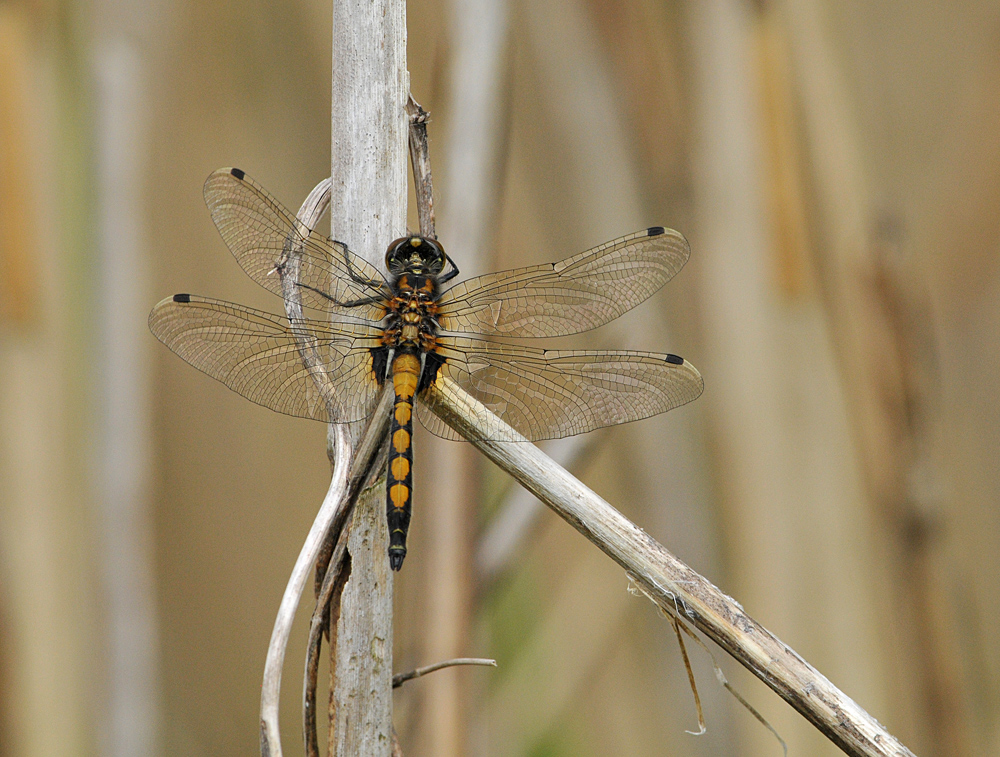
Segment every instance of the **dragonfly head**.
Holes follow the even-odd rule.
[[[385,261],[387,270],[394,276],[398,276],[404,273],[416,273],[434,275],[440,274],[444,270],[447,260],[443,247],[435,240],[415,235],[398,239],[391,243],[387,249]]]

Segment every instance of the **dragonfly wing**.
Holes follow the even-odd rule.
[[[675,355],[629,351],[579,350],[547,350],[462,337],[441,338],[439,354],[446,359],[437,376],[450,378],[530,441],[559,438],[649,417],[693,401],[703,391],[703,379],[690,363]],[[433,400],[425,395],[424,407],[418,406],[418,417],[430,431],[445,438],[461,438],[433,414]],[[484,439],[508,439],[500,426],[488,420]]]
[[[607,323],[644,301],[674,276],[688,260],[691,251],[687,242],[679,232],[661,227],[653,227],[612,241],[556,263],[517,269],[480,276],[459,284],[444,293],[439,302],[439,322],[443,331],[517,337],[558,336],[582,332]]]
[[[379,387],[373,371],[371,349],[379,345],[376,331],[366,324],[347,322],[333,324],[320,321],[305,320],[295,325],[297,331],[311,342],[320,363],[317,371],[335,386],[333,418],[315,380],[303,362],[297,341],[285,318],[227,302],[187,295],[177,295],[159,302],[150,313],[149,326],[155,336],[184,360],[253,402],[285,414],[324,421],[353,422],[369,416],[377,401]]]
[[[214,221],[225,242],[248,275],[271,292],[283,297],[279,267],[287,264],[290,250],[299,249],[294,275],[302,296],[303,304],[320,310],[342,312],[351,316],[376,321],[385,316],[381,303],[389,291],[384,279],[379,271],[344,245],[309,229],[267,192],[239,169],[225,167],[211,174],[205,184],[204,195]]]

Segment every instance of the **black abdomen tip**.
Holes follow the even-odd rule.
[[[182,293],[180,294],[176,294],[172,297],[174,302],[183,303],[189,303],[191,300],[191,295]]]
[[[647,228],[647,236],[656,236],[661,235],[665,233],[665,228],[661,226],[656,226]]]
[[[390,566],[393,571],[399,571],[403,563],[406,553],[405,551],[395,551],[390,547],[389,554],[389,558]]]
[[[231,174],[238,179],[243,180],[245,176],[245,172],[238,168],[231,168]]]
[[[666,362],[673,364],[680,365],[684,364],[684,360],[682,357],[672,354],[666,354]]]

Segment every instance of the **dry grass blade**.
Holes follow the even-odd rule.
[[[326,535],[342,506],[347,492],[349,464],[351,449],[346,429],[339,433],[338,448],[342,456],[337,462],[329,490],[311,528],[291,574],[279,608],[266,657],[261,699],[261,753],[267,757],[281,757],[281,749],[278,722],[278,711],[282,666],[293,619],[304,587]]]
[[[711,660],[716,677],[720,684],[732,696],[757,720],[768,730],[769,730],[783,748],[783,754],[787,757],[788,748],[786,743],[773,726],[731,685],[718,664],[713,653],[701,639],[695,635],[691,629],[673,613],[660,608],[661,613],[670,620],[678,636],[693,688],[694,684],[693,676],[680,633],[682,631],[702,647]],[[699,717],[702,734],[705,730],[705,725],[701,720],[699,703]],[[700,735],[689,731],[693,735]]]
[[[784,757],[788,756],[788,748],[786,743],[771,724],[740,694],[735,690],[722,673],[721,669],[716,666],[715,669],[716,675],[721,684],[739,703],[775,737],[782,747]]]
[[[349,507],[350,511],[345,519],[327,567],[311,621],[307,648],[303,692],[303,731],[305,752],[308,757],[319,757],[319,750],[316,720],[316,695],[318,683],[319,662],[324,629],[329,628],[332,632],[330,639],[331,648],[336,644],[336,621],[340,611],[340,597],[344,586],[350,575],[349,558],[345,560],[346,546],[346,533],[349,528],[353,507]]]
[[[674,615],[666,613],[661,610],[671,623],[674,629],[677,639],[682,657],[688,677],[696,709],[699,727],[699,731],[685,731],[692,735],[701,735],[706,733],[707,729],[700,697],[698,693],[695,676],[693,671],[680,628],[681,623]]]
[[[671,613],[664,612],[663,614],[668,616],[674,624],[674,628],[682,630],[696,642],[705,651],[712,663],[712,667],[715,671],[715,676],[724,689],[730,693],[747,711],[756,718],[758,722],[773,734],[784,751],[786,757],[788,757],[788,746],[771,724],[767,722],[766,718],[736,690],[722,671],[712,652],[701,639],[676,616]]]

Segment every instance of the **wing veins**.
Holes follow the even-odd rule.
[[[188,296],[184,302],[169,298],[158,304],[150,314],[150,327],[154,334],[185,361],[252,401],[282,413],[329,421],[326,405],[310,371],[302,360],[299,341],[291,328],[276,315],[221,301]],[[370,325],[345,321],[332,325],[317,321],[303,320],[295,323],[311,341],[320,359],[320,367],[334,385],[336,422],[354,422],[370,414],[378,393],[377,385],[366,377],[366,361],[370,360],[369,349],[379,341]],[[356,375],[357,381],[342,381]]]
[[[211,175],[205,184],[205,198],[220,234],[241,266],[256,282],[278,296],[283,296],[281,278],[274,275],[285,262],[291,249],[296,248],[297,283],[313,288],[303,294],[303,305],[325,312],[343,310],[337,302],[363,300],[367,297],[384,298],[388,292],[383,275],[376,268],[341,243],[317,233],[300,222],[265,190],[244,174],[239,179],[228,169],[221,169]],[[381,318],[380,307],[363,303],[365,307],[361,311],[368,320],[376,322]]]
[[[465,337],[443,337],[438,352],[446,359],[438,374],[451,378],[531,441],[562,437],[648,417],[689,402],[701,394],[703,384],[700,375],[689,363],[673,356],[651,352],[596,350],[549,350]],[[434,433],[447,438],[461,438],[428,412],[420,412],[420,420]],[[500,426],[495,429],[496,438],[507,438]],[[424,401],[433,404],[433,400],[425,396]]]
[[[532,266],[478,277],[459,284],[444,293],[439,302],[439,319],[444,332],[460,334],[481,334],[514,337],[560,336],[588,330],[609,322],[648,298],[679,271],[689,257],[689,248],[682,235],[674,231],[656,228],[626,236],[553,264]]]

